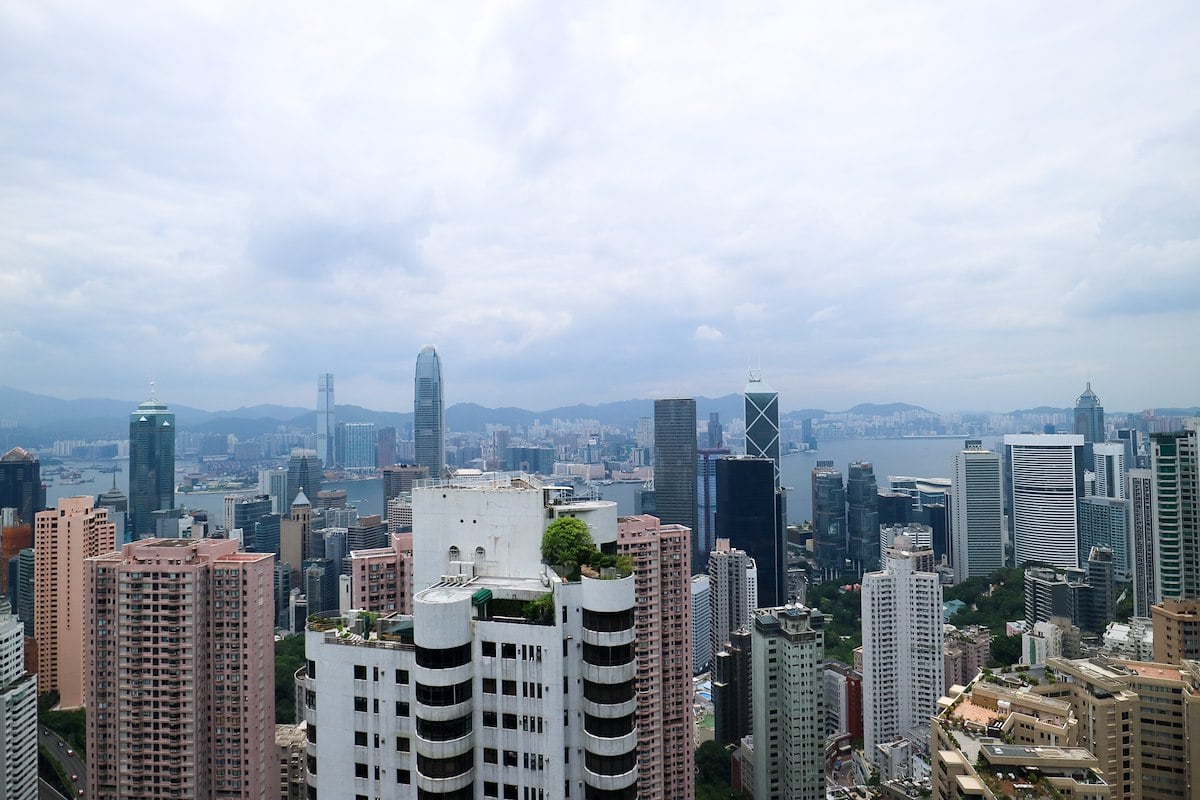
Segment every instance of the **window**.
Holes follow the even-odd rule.
[[[411,746],[410,739],[407,737],[398,737],[396,743],[396,748],[397,752],[410,752]]]
[[[431,669],[447,669],[462,666],[470,662],[471,656],[471,645],[468,643],[460,646],[440,649],[417,647],[416,652],[416,662],[418,666]]]
[[[411,783],[411,773],[409,770],[401,769],[397,769],[397,783],[406,785]]]
[[[502,680],[502,693],[506,696],[516,696],[517,692],[516,687],[516,681],[512,680]]]
[[[492,641],[486,641],[486,640],[481,643],[481,655],[485,657],[496,657],[496,642]]]
[[[508,784],[504,784],[503,791],[503,796],[504,800],[518,800],[518,788],[516,785]]]
[[[511,730],[517,730],[517,717],[515,714],[505,713],[502,717],[502,724],[503,728]]]
[[[399,685],[407,685],[409,682],[409,673],[407,670],[397,669],[395,672],[395,683]]]
[[[367,764],[360,762],[356,762],[355,767],[355,778],[367,778],[369,773]]]
[[[395,706],[395,714],[399,717],[408,717],[410,714],[410,707],[408,702],[400,701],[396,701]]]
[[[355,746],[366,747],[367,745],[367,733],[364,731],[356,731],[354,733],[354,742]]]
[[[363,696],[354,696],[354,710],[357,712],[366,712],[368,709],[367,697]]]
[[[355,664],[353,668],[354,672],[354,680],[366,680],[366,665],[359,665]]]
[[[501,643],[501,657],[508,659],[516,659],[516,647],[515,643]]]
[[[493,678],[484,678],[482,681],[482,691],[487,694],[495,694],[497,690],[497,681]]]
[[[489,781],[484,781],[484,797],[499,797],[499,788],[497,782]]]
[[[494,748],[484,748],[483,753],[483,759],[485,764],[494,764],[498,763],[498,751]]]
[[[482,720],[484,727],[489,727],[493,728],[497,727],[497,713],[493,711],[484,711],[482,714]]]

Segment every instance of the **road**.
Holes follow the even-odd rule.
[[[57,763],[68,784],[67,788],[77,797],[86,795],[86,770],[84,762],[77,751],[70,752],[71,746],[55,733],[44,726],[39,726],[39,743],[44,749],[51,760]]]

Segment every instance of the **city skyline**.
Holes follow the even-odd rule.
[[[1200,393],[1196,371],[1182,369],[1200,313],[1195,280],[1197,34],[1200,16],[1193,4],[1066,9],[995,4],[970,11],[914,5],[882,10],[780,8],[749,16],[732,4],[689,16],[665,8],[559,7],[293,9],[284,23],[257,8],[160,7],[151,13],[47,4],[6,6],[0,13],[0,44],[9,66],[0,158],[8,178],[0,240],[0,282],[10,303],[0,344],[10,381],[33,391],[71,395],[81,374],[90,393],[137,399],[144,376],[95,369],[136,351],[169,397],[236,406],[264,396],[310,406],[313,373],[336,371],[342,396],[385,407],[408,378],[401,354],[434,340],[454,373],[447,403],[479,397],[528,408],[578,400],[723,394],[755,360],[790,407],[841,407],[885,394],[935,408],[1015,408],[1033,394],[1070,401],[1090,379],[1109,409],[1186,404]],[[551,290],[586,290],[587,302],[560,301]]]

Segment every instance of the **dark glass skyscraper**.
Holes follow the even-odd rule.
[[[729,539],[732,547],[746,551],[755,561],[757,568],[758,608],[769,608],[784,605],[788,599],[786,576],[787,563],[782,493],[775,490],[771,459],[746,456],[729,456],[717,461],[717,507],[715,522],[717,538]]]
[[[158,510],[174,508],[175,432],[175,415],[153,396],[130,414],[129,453],[129,521],[131,537],[136,539],[155,535],[156,529],[153,513]]]
[[[844,569],[847,552],[846,527],[846,496],[842,473],[830,462],[819,462],[812,472],[813,524],[814,548],[819,567],[825,580],[840,577]]]
[[[778,393],[769,388],[762,380],[758,370],[751,370],[749,380],[744,390],[746,455],[772,459],[774,466],[774,485],[778,489],[780,472],[780,442]]]
[[[318,377],[317,424],[317,452],[325,467],[330,468],[335,467],[335,418],[334,375],[327,373]]]
[[[19,447],[11,449],[0,458],[0,508],[15,508],[22,524],[33,525],[34,514],[44,509],[45,501],[44,491],[40,479],[40,462],[27,451]]]
[[[1084,436],[1084,453],[1085,463],[1090,467],[1092,460],[1092,444],[1106,441],[1104,410],[1097,395],[1093,392],[1089,381],[1086,386],[1085,391],[1078,397],[1074,412],[1074,433]]]
[[[854,569],[860,574],[878,569],[880,560],[880,540],[877,484],[872,465],[868,462],[856,462],[849,465],[846,493],[848,506],[847,511],[847,550]]]
[[[414,388],[414,459],[417,465],[428,468],[430,477],[435,479],[441,477],[446,463],[444,403],[440,358],[434,346],[426,345],[421,349],[416,362]]]
[[[677,524],[687,526],[692,533],[692,565],[706,564],[708,553],[702,551],[698,540],[697,509],[697,440],[696,405],[694,399],[655,399],[654,408],[654,475],[656,514],[663,524]]]
[[[286,500],[285,505],[289,510],[302,489],[306,496],[317,496],[322,479],[321,462],[315,450],[299,449],[293,449],[290,454],[288,467]]]

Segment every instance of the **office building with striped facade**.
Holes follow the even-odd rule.
[[[1040,561],[1062,568],[1077,568],[1080,563],[1078,513],[1078,504],[1084,495],[1084,436],[1075,434],[1019,434],[1004,436],[1016,566],[1021,566],[1030,561]]]

